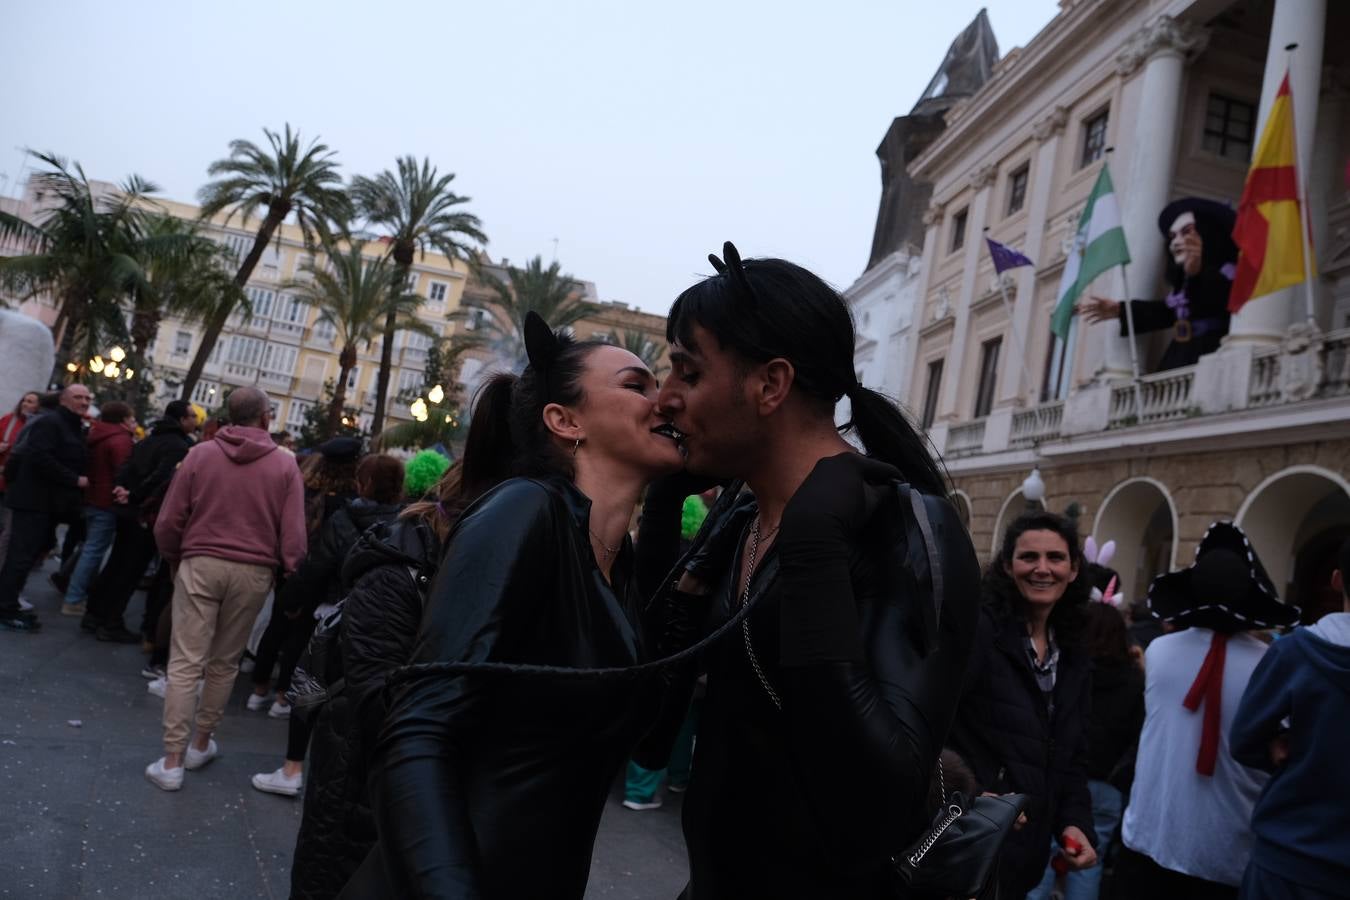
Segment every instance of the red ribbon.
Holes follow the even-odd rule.
[[[1196,763],[1197,773],[1212,777],[1216,764],[1221,727],[1221,700],[1228,634],[1213,632],[1210,647],[1199,671],[1183,702],[1184,707],[1193,713],[1204,703],[1204,711],[1201,740]]]

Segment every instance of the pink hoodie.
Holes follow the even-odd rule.
[[[199,556],[280,568],[288,574],[295,571],[307,552],[302,479],[294,457],[280,452],[266,431],[255,427],[225,426],[214,437],[193,447],[175,472],[155,524],[155,537],[160,555],[170,561]]]

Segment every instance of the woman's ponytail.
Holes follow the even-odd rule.
[[[912,426],[903,412],[893,401],[881,394],[857,384],[847,393],[852,407],[852,424],[868,455],[896,467],[910,483],[922,491],[936,496],[945,497],[949,492],[949,486],[924,437]]]
[[[512,437],[511,414],[514,390],[519,380],[518,376],[508,373],[497,373],[480,387],[474,399],[474,408],[459,467],[461,471],[461,497],[465,505],[513,474],[512,468],[519,452]]]

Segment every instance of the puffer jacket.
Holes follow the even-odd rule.
[[[305,560],[293,576],[286,581],[280,595],[280,608],[288,615],[296,612],[311,613],[322,603],[334,604],[342,598],[344,591],[343,568],[344,562],[363,533],[373,525],[395,518],[402,507],[398,504],[380,504],[366,498],[356,498],[347,501],[327,518],[319,532],[311,541]]]
[[[1078,827],[1093,845],[1097,844],[1087,783],[1087,765],[1091,696],[1091,662],[1086,653],[1074,646],[1062,646],[1053,694],[1054,715],[1051,719],[1025,650],[1026,623],[1018,618],[997,619],[987,606],[982,609],[971,664],[948,744],[968,762],[984,791],[1027,794],[1026,825],[1009,836],[1000,859],[1000,896],[1024,896],[1040,881],[1049,857],[1051,838],[1070,825]]]
[[[311,741],[303,815],[290,877],[292,900],[317,900],[335,897],[376,841],[376,830],[366,789],[366,761],[384,715],[383,681],[388,673],[408,660],[420,624],[424,593],[440,557],[440,545],[433,530],[413,518],[381,521],[361,535],[342,566],[341,582],[351,587],[344,600],[339,642],[345,681],[343,689],[320,710]]]

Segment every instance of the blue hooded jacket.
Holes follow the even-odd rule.
[[[1306,887],[1340,896],[1350,881],[1350,725],[1350,612],[1327,615],[1316,624],[1275,642],[1255,669],[1232,724],[1230,743],[1232,756],[1243,765],[1274,773],[1254,808],[1252,826],[1256,838],[1251,862]],[[1270,742],[1282,733],[1288,737],[1289,758],[1277,768],[1270,759]]]

